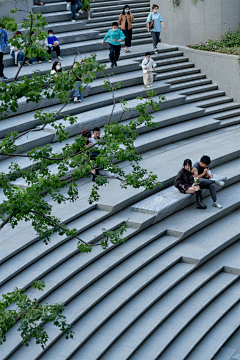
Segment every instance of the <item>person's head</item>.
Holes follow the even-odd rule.
[[[48,31],[48,35],[49,37],[53,37],[54,35],[53,30],[49,29]]]
[[[151,53],[150,52],[146,52],[145,54],[145,58],[150,59],[151,55]]]
[[[22,35],[21,31],[16,31],[13,37],[14,38],[17,36],[22,36]]]
[[[100,128],[96,127],[95,127],[92,132],[93,135],[92,136],[96,139],[100,137]]]
[[[210,166],[211,161],[210,157],[206,155],[205,155],[203,156],[202,156],[200,160],[199,165],[204,168],[208,168],[209,164]]]
[[[73,63],[73,68],[74,68],[78,67],[78,63],[76,62]]]
[[[124,15],[129,13],[130,11],[130,7],[127,5],[126,4],[123,8],[123,10],[122,14]]]
[[[86,138],[88,141],[91,137],[91,131],[90,133],[89,129],[85,129],[87,130],[82,131],[82,136]]]
[[[113,31],[117,31],[118,29],[118,23],[117,22],[113,22],[112,25],[112,29]]]
[[[183,168],[188,171],[190,172],[190,171],[192,167],[192,161],[189,159],[185,159],[183,163]]]
[[[156,13],[157,13],[157,12],[159,8],[159,6],[155,4],[153,4],[152,9],[153,12]]]
[[[52,70],[56,70],[54,71],[59,72],[61,71],[61,63],[58,61],[56,61],[53,63]]]

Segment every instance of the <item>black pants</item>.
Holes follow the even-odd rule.
[[[200,183],[200,188],[202,189],[204,188],[209,189],[210,193],[211,196],[213,201],[216,202],[217,198],[216,194],[215,183],[213,180],[205,179],[206,178],[201,178],[199,179]]]
[[[54,49],[52,50],[51,49],[48,45],[48,51],[47,49],[48,54],[52,55],[51,54],[51,50],[52,51],[56,51],[58,57],[59,55],[60,57],[60,48],[58,44],[57,46],[52,48]]]
[[[3,72],[4,68],[3,61],[3,52],[0,52],[0,77],[3,77],[4,76]]]
[[[151,31],[151,33],[153,40],[153,47],[156,48],[157,48],[157,45],[160,41],[160,32],[157,32]]]
[[[130,30],[122,30],[122,31],[126,37],[125,40],[125,46],[127,47],[131,47],[132,35],[132,29],[128,29]]]
[[[119,58],[121,49],[121,45],[114,45],[109,43],[109,49],[110,51],[109,56],[110,60],[113,64],[117,62]]]

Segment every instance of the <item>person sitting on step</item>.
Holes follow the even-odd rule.
[[[224,186],[226,184],[222,181],[212,180],[211,181],[212,175],[209,169],[209,166],[211,162],[210,156],[205,155],[203,156],[202,156],[199,162],[197,162],[193,165],[192,172],[194,175],[194,177],[199,179],[200,188],[202,189],[204,188],[209,189],[213,202],[212,206],[221,209],[222,207],[217,201],[217,199],[215,185],[216,184],[220,186]]]
[[[118,24],[117,22],[113,22],[112,25],[112,29],[110,29],[103,39],[102,44],[108,39],[110,39],[109,42],[109,51],[110,49],[109,57],[112,64],[111,67],[113,67],[117,66],[117,62],[119,58],[121,49],[121,41],[123,41],[125,40],[125,36],[123,32],[118,28]]]
[[[100,138],[100,128],[96,127],[95,127],[92,132],[92,136],[89,140],[89,141],[92,145],[96,145],[96,148],[95,146],[96,150],[91,154],[91,156],[95,157],[99,156],[100,152],[101,151],[97,151],[102,147],[98,145],[95,144],[98,144],[97,143]]]
[[[58,60],[62,60],[60,53],[61,53],[58,39],[54,34],[52,29],[48,30],[48,36],[46,41],[46,45],[48,50],[47,51],[49,55],[51,55],[51,51],[56,51],[58,59]],[[49,58],[48,62],[52,62],[51,58]]]
[[[191,171],[192,169],[192,161],[189,159],[185,159],[183,163],[183,167],[182,168],[179,172],[175,180],[174,185],[181,193],[186,194],[196,194],[197,204],[197,209],[206,209],[207,207],[206,205],[202,203],[202,198],[201,193],[200,186],[194,186],[194,176]]]
[[[155,71],[155,68],[157,65],[153,59],[151,59],[151,54],[150,52],[146,52],[145,54],[145,58],[142,62],[143,75],[143,79],[145,87],[149,88],[152,87],[153,81],[153,71]]]
[[[19,68],[22,64],[22,62],[24,58],[24,47],[22,37],[21,39],[22,34],[20,31],[16,31],[13,37],[13,39],[17,39],[21,45],[19,46],[15,46],[10,43],[10,55],[15,59],[15,63]],[[25,64],[23,65],[31,65],[30,60],[31,59],[25,58]]]

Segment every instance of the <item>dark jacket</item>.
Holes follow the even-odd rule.
[[[181,193],[185,193],[185,190],[187,190],[193,185],[194,181],[194,176],[192,173],[187,170],[185,170],[184,168],[180,170],[175,180],[174,185]],[[184,185],[185,189],[184,191],[183,187]]]

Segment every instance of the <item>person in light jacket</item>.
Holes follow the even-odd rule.
[[[3,81],[4,80],[8,78],[4,76],[4,70],[3,57],[5,50],[5,49],[8,44],[8,38],[7,34],[5,30],[0,28],[0,77]]]
[[[113,22],[112,25],[112,29],[110,29],[103,39],[102,44],[108,39],[110,39],[109,42],[109,48],[110,52],[109,54],[110,60],[112,64],[111,67],[115,67],[117,66],[117,62],[119,58],[120,54],[121,46],[121,41],[123,41],[125,40],[125,36],[122,31],[118,28],[118,24],[117,22]]]
[[[145,87],[149,88],[152,87],[153,81],[153,70],[154,72],[157,65],[153,59],[151,59],[151,53],[146,51],[144,60],[142,62],[143,76],[143,80]]]
[[[130,52],[129,47],[131,47],[132,35],[132,31],[133,25],[132,27],[132,22],[134,19],[129,6],[127,5],[126,4],[123,8],[123,10],[119,17],[118,23],[119,27],[121,24],[121,30],[124,34],[126,36],[125,41],[125,53]]]
[[[157,45],[160,41],[160,34],[162,30],[162,27],[165,29],[165,24],[164,26],[163,20],[160,13],[158,12],[159,6],[154,4],[152,7],[152,12],[148,15],[147,20],[147,24],[148,32],[152,32],[151,33],[153,40],[153,44],[154,52],[157,53],[158,53],[157,49]]]

